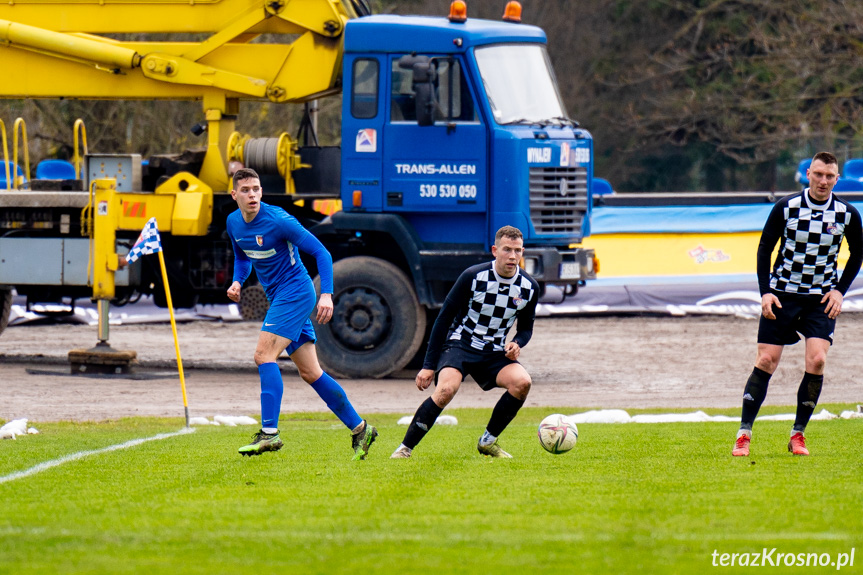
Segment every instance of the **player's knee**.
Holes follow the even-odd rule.
[[[776,369],[778,365],[778,359],[771,354],[767,353],[759,353],[756,360],[755,367],[761,370],[772,374]]]
[[[297,365],[295,361],[295,365],[297,366],[299,375],[306,383],[311,384],[317,381],[323,375],[323,371],[318,364],[309,366],[305,365]]]
[[[458,388],[444,384],[439,384],[435,390],[432,398],[439,407],[444,407],[450,403],[458,391]]]
[[[510,394],[517,398],[522,400],[526,398],[530,390],[532,382],[530,377],[527,373],[518,378],[510,387],[509,390]]]
[[[806,367],[807,371],[811,373],[822,373],[825,367],[826,363],[826,359],[827,355],[826,352],[818,352],[807,358]]]

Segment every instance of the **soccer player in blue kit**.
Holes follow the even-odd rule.
[[[311,279],[300,258],[298,250],[312,255],[316,260],[321,282],[321,295],[317,305],[316,321],[325,325],[333,316],[333,277],[331,256],[324,246],[295,219],[281,208],[261,202],[262,192],[259,176],[254,170],[243,168],[233,174],[231,195],[240,208],[228,216],[226,225],[235,256],[233,282],[226,293],[233,302],[240,302],[242,284],[254,269],[270,303],[270,307],[264,320],[254,357],[260,374],[262,427],[250,444],[239,448],[240,455],[258,455],[267,451],[277,451],[284,445],[279,435],[278,422],[283,391],[283,382],[277,360],[284,349],[299,370],[300,377],[312,387],[336,416],[351,430],[354,460],[364,460],[378,433],[376,429],[358,415],[341,386],[320,367],[315,348],[316,335],[309,317],[316,306],[316,293]]]

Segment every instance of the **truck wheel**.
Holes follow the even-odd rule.
[[[333,319],[326,325],[315,327],[318,339],[317,354],[322,366],[333,375],[352,378],[381,378],[403,368],[416,353],[422,342],[426,326],[426,311],[419,303],[410,280],[401,270],[391,263],[371,257],[359,256],[338,261],[333,265],[335,290]],[[316,288],[320,290],[320,277],[315,279]]]
[[[12,293],[10,289],[0,289],[0,334],[4,331],[7,326],[11,309],[12,301]]]
[[[263,321],[269,308],[269,303],[263,288],[260,284],[255,284],[242,288],[239,305],[241,316],[244,321]]]

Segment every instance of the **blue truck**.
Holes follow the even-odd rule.
[[[294,213],[333,253],[335,281],[333,322],[318,328],[320,362],[337,376],[382,377],[403,368],[421,352],[438,309],[455,280],[466,267],[489,259],[495,231],[506,224],[522,230],[526,249],[523,266],[542,286],[557,285],[572,293],[596,274],[595,253],[579,244],[590,233],[593,138],[566,113],[547,51],[545,33],[537,27],[516,22],[480,20],[450,15],[446,17],[371,15],[349,19],[344,26],[341,67],[342,139],[340,148],[304,146],[297,151],[304,167],[293,172],[295,194],[286,195],[284,178],[272,172],[246,148],[245,165],[261,171],[266,201]],[[224,234],[224,218],[235,206],[229,195],[214,190],[211,225],[201,237],[163,235],[176,306],[223,302],[231,276],[231,260]],[[184,169],[196,174],[196,167],[172,157],[154,156],[143,169],[141,189],[152,188]],[[118,284],[118,298],[129,293],[152,293],[160,304],[161,278],[154,267],[132,270],[128,287]],[[0,284],[41,298],[73,295],[72,286],[29,286],[6,280],[0,265]],[[309,209],[313,198],[340,198],[341,209],[327,215]],[[246,301],[255,301],[250,287]],[[314,261],[306,262],[314,274]]]
[[[346,375],[379,374],[420,350],[421,337],[454,281],[465,267],[488,259],[495,232],[503,225],[517,226],[525,234],[525,269],[542,284],[564,284],[576,290],[579,283],[594,276],[594,254],[576,245],[589,233],[592,168],[592,138],[566,115],[546,49],[544,32],[536,27],[504,22],[379,15],[353,20],[346,25],[341,160],[341,197],[343,209],[312,229],[334,253],[336,285],[356,287],[337,288],[335,318],[329,330],[322,330],[324,363],[358,366]],[[384,268],[355,258],[375,258],[393,264]],[[355,279],[367,265],[368,277],[363,284]],[[330,354],[342,354],[346,360],[331,359]]]

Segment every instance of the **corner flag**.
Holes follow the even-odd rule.
[[[148,220],[134,245],[126,256],[126,261],[131,263],[137,260],[140,256],[158,253],[161,271],[170,318],[178,364],[178,370],[185,411],[186,427],[190,427],[190,420],[182,360],[180,352],[173,306],[161,242],[157,226],[157,219],[153,217]]]
[[[161,243],[156,218],[153,217],[148,220],[134,245],[126,256],[126,260],[130,263],[134,262],[141,256],[161,252]]]

